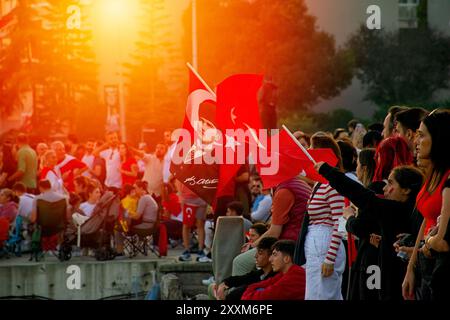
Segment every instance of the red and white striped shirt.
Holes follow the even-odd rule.
[[[322,184],[317,190],[313,197],[309,200],[308,205],[309,225],[323,225],[332,227],[332,235],[328,251],[325,260],[326,263],[334,264],[342,237],[338,230],[339,220],[343,213],[344,203],[344,197],[342,196],[328,184]]]

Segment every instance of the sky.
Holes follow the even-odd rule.
[[[137,7],[138,0],[96,0],[94,4],[94,44],[97,56],[97,60],[100,64],[100,72],[99,79],[101,84],[112,84],[117,83],[120,75],[120,71],[119,62],[124,62],[129,61],[129,56],[133,51],[134,44],[137,39],[138,26],[135,17],[139,13]],[[184,31],[182,27],[182,15],[188,6],[190,0],[165,0],[165,5],[170,27],[169,33],[172,38],[173,43],[179,44],[181,49],[181,39]],[[116,8],[112,8],[107,4],[115,1],[120,3]]]

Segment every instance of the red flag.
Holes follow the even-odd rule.
[[[237,74],[229,77],[220,83],[217,88],[217,105],[216,122],[224,137],[224,155],[227,146],[233,148],[236,152],[240,147],[245,153],[245,159],[248,155],[248,149],[245,143],[248,142],[253,143],[251,137],[258,137],[257,133],[261,127],[261,122],[259,114],[258,97],[258,92],[262,85],[263,76],[254,74]],[[233,164],[225,163],[220,166],[220,176],[217,192],[217,197],[234,193],[234,185],[233,180],[239,169],[245,163],[236,163]],[[245,137],[239,138],[237,142],[234,136],[226,136],[226,129],[240,129],[249,133],[247,140]]]
[[[331,149],[308,149],[308,152],[315,161],[315,162],[319,162],[323,161],[327,163],[334,168],[338,162],[338,160],[334,153]],[[312,162],[311,161],[304,170],[304,175],[310,179],[321,183],[328,184],[328,181],[321,175],[316,171]]]
[[[290,179],[300,174],[309,178],[309,179],[323,183],[328,183],[328,181],[319,174],[314,168],[314,164],[304,151],[303,151],[285,129],[280,132],[280,133],[271,137],[271,142],[268,147],[269,148],[268,153],[272,161],[278,161],[278,172],[267,175],[263,173],[262,169],[270,166],[257,163],[257,168],[262,178],[265,188],[275,187],[280,183]],[[324,161],[333,166],[337,165],[338,160],[331,149],[311,149],[307,151],[314,160],[316,162]],[[274,151],[274,143],[278,143],[279,148],[278,152]]]
[[[265,165],[261,164],[258,159],[256,166],[259,173],[263,181],[264,188],[270,188],[275,187],[279,184],[296,176],[305,168],[313,164],[312,163],[293,140],[284,129],[278,134],[272,136],[270,142],[267,146],[268,150],[268,156],[272,161],[276,161],[278,166],[278,171],[275,173],[269,174],[265,174],[263,169],[275,165],[272,163]],[[279,146],[278,151],[276,151],[275,144]]]
[[[357,250],[355,242],[355,239],[352,233],[348,232],[347,235],[347,245],[348,259],[348,263],[350,269],[356,260],[357,254]],[[350,202],[348,198],[344,198],[345,206],[346,207],[350,206]]]
[[[170,169],[171,173],[184,185],[208,203],[212,203],[216,193],[218,178],[218,166],[204,164],[204,162],[196,163],[194,159],[203,157],[203,149],[208,142],[203,140],[203,129],[207,128],[215,128],[214,121],[216,109],[215,105],[216,95],[208,89],[191,69],[189,71],[189,93],[187,101],[185,118],[183,124],[183,129],[189,132],[189,136],[180,138],[175,149]],[[189,150],[182,149],[182,146],[188,146]],[[203,124],[199,127],[193,128],[199,123]]]

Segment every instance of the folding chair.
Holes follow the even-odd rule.
[[[29,262],[33,260],[38,261],[43,257],[46,251],[50,251],[61,260],[67,260],[59,254],[55,254],[59,240],[59,238],[54,244],[49,241],[49,248],[42,247],[42,243],[53,238],[62,236],[62,232],[64,231],[66,226],[67,204],[66,198],[53,202],[49,202],[38,198],[37,203],[37,214],[35,226],[35,234],[41,233],[40,234],[41,249],[39,246],[34,246]]]

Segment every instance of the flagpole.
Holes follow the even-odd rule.
[[[285,125],[282,125],[282,127],[294,141],[311,161],[312,161],[315,166],[316,162],[314,159],[304,147],[295,137],[289,130]]]
[[[195,69],[198,69],[198,47],[197,28],[197,5],[196,0],[192,0],[192,62]]]
[[[187,63],[188,68],[192,71],[195,75],[206,88],[214,97],[215,98],[216,98],[216,94],[215,93],[204,80],[199,74],[193,66],[189,63]]]

